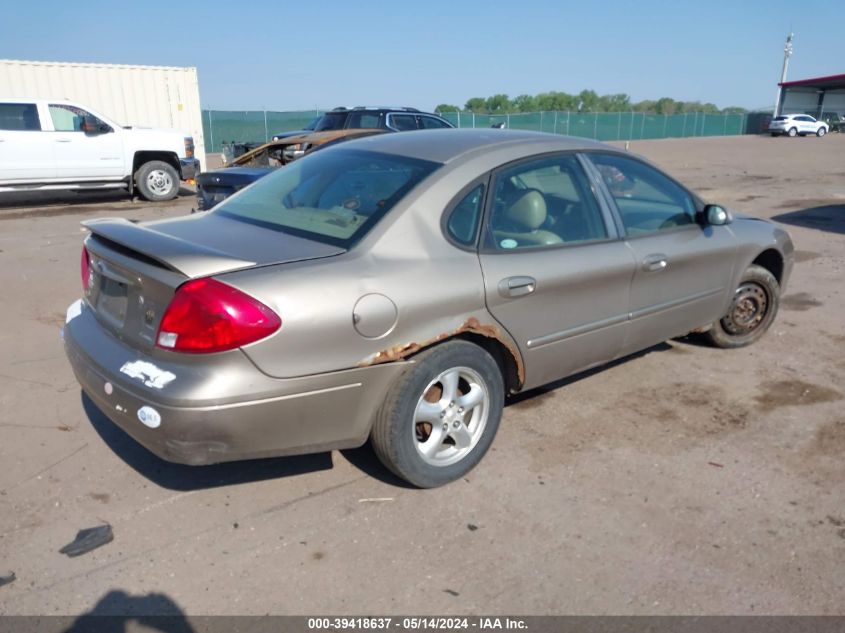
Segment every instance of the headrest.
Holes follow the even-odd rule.
[[[547,215],[547,210],[544,198],[541,193],[535,190],[528,190],[517,195],[505,210],[504,214],[506,219],[511,222],[519,225],[531,231],[538,229],[545,222]]]

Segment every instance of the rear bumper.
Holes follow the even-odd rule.
[[[180,176],[183,181],[195,179],[198,174],[201,173],[201,168],[200,161],[195,158],[179,158],[180,166]]]
[[[240,350],[201,357],[164,352],[153,358],[125,345],[102,327],[90,309],[84,308],[66,322],[63,332],[65,350],[79,384],[99,409],[113,422],[153,453],[168,461],[194,465],[358,447],[368,438],[372,421],[392,381],[405,370],[407,363],[395,363],[288,379],[274,379],[260,372]],[[175,377],[156,380],[146,377],[132,377],[125,365],[140,361],[150,364],[158,371]],[[157,426],[150,423],[149,407],[161,421]]]

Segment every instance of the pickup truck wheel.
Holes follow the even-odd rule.
[[[499,366],[487,351],[469,342],[454,340],[432,348],[414,357],[414,363],[393,385],[376,417],[371,434],[372,445],[378,457],[392,472],[414,485],[423,488],[440,486],[462,477],[478,464],[491,445],[500,423],[504,400],[503,378]]]
[[[714,324],[705,334],[706,338],[717,347],[729,349],[747,346],[761,338],[771,325],[779,308],[780,287],[775,277],[766,269],[757,265],[751,265],[744,274],[734,294],[728,313]]]
[[[180,179],[177,171],[169,164],[163,161],[149,161],[141,166],[135,174],[135,186],[143,197],[150,201],[164,201],[173,199],[178,195]]]

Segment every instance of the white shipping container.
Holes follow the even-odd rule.
[[[195,144],[195,155],[201,162],[202,169],[207,169],[197,71],[195,67],[173,67],[106,64],[0,60],[0,98],[18,98],[67,99],[89,106],[124,126],[128,125],[175,129],[192,136]]]

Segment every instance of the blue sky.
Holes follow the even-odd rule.
[[[773,104],[786,34],[795,31],[794,54],[790,62],[790,80],[845,72],[845,43],[842,1],[816,0],[805,6],[795,2],[655,0],[585,2],[517,0],[507,2],[466,0],[420,2],[349,0],[251,2],[204,0],[197,2],[57,2],[44,0],[26,3],[4,3],[0,25],[0,58],[15,59],[185,66],[197,66],[203,108],[292,110],[363,104],[411,105],[427,110],[442,102],[462,106],[469,97],[504,93],[513,96],[556,90],[577,93],[586,88],[605,93],[628,93],[634,101],[667,97],[749,107]]]

